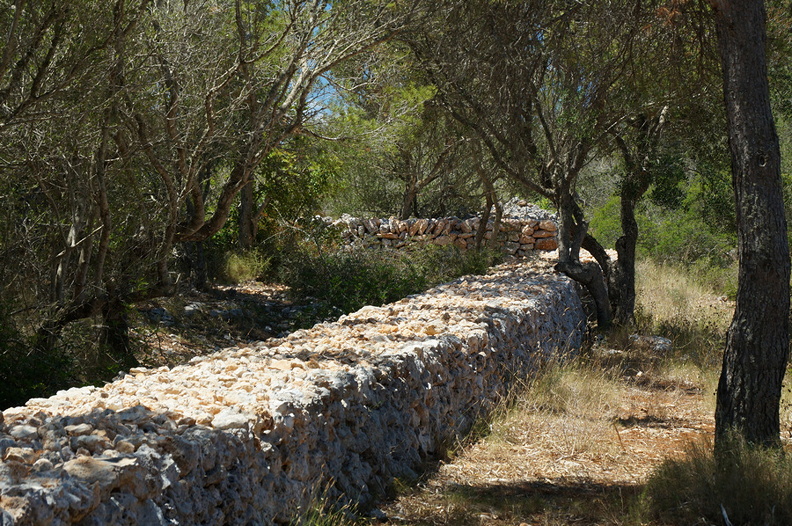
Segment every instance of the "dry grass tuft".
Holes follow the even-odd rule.
[[[667,459],[649,479],[644,497],[644,505],[650,517],[675,524],[694,524],[725,523],[724,513],[733,524],[767,526],[792,524],[792,459],[782,451],[751,446],[734,436],[717,455],[713,453],[713,445],[709,439],[692,443],[687,447],[683,457]]]
[[[570,469],[562,470],[561,476],[582,476],[575,468],[574,460],[580,456],[602,457],[616,453],[615,432],[611,423],[618,415],[618,402],[623,386],[614,378],[604,371],[590,368],[578,361],[565,364],[553,363],[538,374],[519,397],[514,409],[494,424],[492,434],[488,441],[497,456],[498,445],[509,447],[515,444],[524,444],[529,441],[541,445],[556,456],[557,467],[567,465]]]
[[[644,334],[659,334],[672,339],[675,361],[683,363],[690,361],[702,368],[709,369],[720,365],[722,351],[725,345],[726,332],[732,316],[734,304],[723,296],[716,296],[713,290],[700,283],[689,273],[683,269],[659,264],[646,260],[636,266],[638,303],[636,310],[637,331]]]

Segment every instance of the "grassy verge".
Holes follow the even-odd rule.
[[[647,516],[666,524],[727,524],[727,519],[734,525],[778,526],[792,524],[792,459],[782,451],[751,447],[738,438],[733,438],[718,455],[713,454],[712,442],[702,441],[690,444],[683,458],[666,460],[650,479],[645,490],[643,503]]]

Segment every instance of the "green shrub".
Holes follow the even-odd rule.
[[[593,212],[590,227],[591,232],[602,245],[608,247],[614,247],[617,239],[622,235],[620,217],[620,200],[618,196],[613,196],[608,199],[604,205]]]
[[[269,267],[270,259],[257,250],[251,250],[243,252],[234,252],[226,254],[220,275],[221,279],[226,282],[236,284],[260,278],[268,271]]]
[[[462,252],[455,248],[430,246],[405,253],[364,249],[344,249],[325,254],[302,248],[285,257],[280,272],[281,281],[290,286],[295,298],[314,297],[343,312],[352,312],[366,305],[380,305],[398,300],[408,295],[420,292],[430,287],[465,274],[484,273],[493,261],[493,257],[486,252],[478,253],[474,251]]]
[[[464,275],[474,274],[485,274],[488,268],[502,260],[500,253],[491,251],[487,249],[462,251],[453,246],[443,247],[435,245],[427,245],[416,249],[401,257],[407,259],[409,263],[416,267],[421,275],[425,276],[426,280],[431,287]]]
[[[662,262],[688,265],[702,260],[710,266],[724,267],[729,265],[732,260],[730,253],[737,246],[734,234],[715,230],[705,223],[697,210],[685,209],[670,211],[662,211],[648,205],[643,210],[639,220],[640,234],[638,244],[640,253]]]
[[[4,308],[0,313],[0,410],[13,406],[24,404],[29,398],[50,396],[57,391],[74,385],[73,374],[75,370],[74,360],[60,349],[46,351],[36,350],[15,327]]]

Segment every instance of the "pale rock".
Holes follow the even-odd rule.
[[[226,409],[215,415],[212,421],[213,428],[223,430],[243,428],[247,427],[250,419],[245,415],[239,413],[232,409]]]
[[[36,427],[29,425],[17,425],[10,428],[9,433],[14,439],[21,440],[30,440],[38,438],[38,431]]]
[[[53,464],[49,459],[44,458],[40,458],[34,462],[33,467],[33,471],[37,473],[42,473],[51,471],[55,468]]]
[[[649,351],[660,354],[666,354],[672,352],[673,344],[671,340],[667,338],[658,336],[645,336],[634,334],[628,338],[630,348],[636,350]]]
[[[64,428],[67,433],[72,436],[77,436],[88,435],[93,431],[93,427],[87,423],[81,423],[83,424],[73,425],[67,426]]]
[[[30,448],[16,447],[12,447],[6,449],[3,455],[2,460],[5,462],[18,462],[28,464],[34,463],[39,456],[41,452]]]

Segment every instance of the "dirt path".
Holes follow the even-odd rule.
[[[631,512],[630,508],[650,472],[665,458],[681,454],[686,443],[711,436],[714,429],[711,394],[705,392],[704,379],[676,378],[653,381],[639,375],[623,381],[612,399],[604,403],[599,414],[585,415],[539,411],[519,407],[493,425],[489,437],[463,450],[453,461],[442,463],[430,478],[382,508],[388,524],[441,525],[485,525],[624,524]]]

